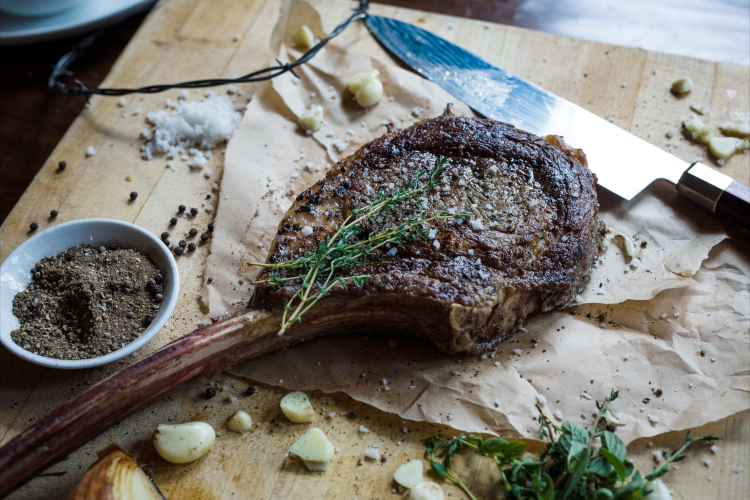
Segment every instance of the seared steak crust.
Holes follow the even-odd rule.
[[[596,177],[588,169],[583,151],[570,149],[557,137],[540,138],[508,124],[484,119],[458,117],[447,114],[403,130],[387,133],[336,164],[326,177],[297,197],[279,227],[267,262],[280,263],[314,249],[335,231],[351,210],[369,204],[381,190],[391,190],[414,178],[418,169],[431,172],[439,155],[450,159],[440,189],[430,193],[424,206],[430,214],[443,209],[469,210],[474,214],[469,221],[441,220],[429,226],[437,230],[434,240],[408,242],[398,247],[396,256],[379,251],[346,273],[372,275],[363,288],[335,289],[302,322],[325,316],[323,309],[353,312],[341,315],[341,321],[326,324],[339,332],[362,328],[379,331],[393,330],[429,338],[442,350],[450,353],[484,349],[512,334],[530,312],[565,307],[588,282],[605,226],[597,217]],[[275,291],[262,284],[257,287],[250,307],[277,309],[297,290],[294,284]],[[406,203],[376,222],[365,224],[363,236],[396,226],[414,210]],[[259,274],[259,279],[270,273],[267,269]]]

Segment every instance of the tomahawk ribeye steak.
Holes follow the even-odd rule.
[[[400,131],[391,131],[335,165],[325,177],[298,197],[280,224],[267,263],[281,263],[314,249],[355,209],[369,204],[381,190],[391,190],[413,179],[418,170],[431,172],[439,156],[449,160],[439,186],[426,194],[423,205],[429,214],[442,210],[471,211],[471,218],[434,221],[428,238],[404,242],[394,250],[381,248],[345,272],[370,276],[361,287],[335,287],[282,336],[277,336],[284,304],[300,284],[293,280],[279,290],[260,284],[245,311],[180,338],[66,403],[0,449],[0,495],[7,493],[35,473],[125,416],[201,373],[215,371],[317,335],[367,329],[412,334],[431,340],[444,352],[455,353],[484,349],[508,336],[535,310],[547,311],[564,306],[587,284],[605,229],[597,214],[596,177],[588,170],[584,153],[566,146],[560,137],[541,138],[496,121],[453,116],[448,108],[446,114]],[[415,207],[404,203],[374,221],[364,222],[361,239],[399,224]]]

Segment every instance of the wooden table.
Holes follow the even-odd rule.
[[[113,441],[135,452],[151,471],[167,498],[394,498],[392,473],[402,462],[422,456],[425,438],[433,434],[454,434],[447,426],[409,422],[354,401],[342,394],[310,394],[318,414],[315,422],[340,450],[327,474],[312,474],[286,456],[289,446],[308,426],[288,424],[277,406],[285,391],[263,386],[251,397],[243,395],[250,382],[221,375],[213,378],[230,389],[209,401],[203,395],[208,382],[197,381],[127,418],[15,493],[12,498],[64,498],[95,458],[95,452]],[[422,25],[523,76],[531,76],[548,89],[575,102],[687,160],[707,153],[681,137],[665,138],[667,127],[678,127],[688,105],[669,96],[669,83],[689,73],[697,85],[690,100],[712,107],[711,124],[729,120],[733,106],[726,89],[735,90],[742,103],[750,98],[750,68],[604,45],[514,28],[376,5],[373,12]],[[211,184],[221,173],[220,155],[214,155],[209,166],[216,172],[212,180],[184,171],[175,172],[139,159],[139,135],[144,116],[132,117],[132,109],[160,110],[169,94],[129,97],[126,108],[119,108],[116,99],[95,98],[74,122],[0,229],[0,260],[29,236],[28,223],[38,221],[41,229],[70,220],[89,217],[110,217],[133,222],[159,234],[179,203],[199,206]],[[191,79],[206,75],[230,75],[266,65],[268,40],[278,12],[278,0],[174,0],[158,4],[145,20],[105,80],[105,86],[126,86]],[[47,412],[130,361],[85,371],[69,372],[37,368],[0,349],[0,443],[4,443]],[[665,479],[681,498],[748,498],[750,494],[750,415],[749,411],[693,431],[722,436],[717,455],[698,450]],[[158,422],[206,420],[223,432],[208,457],[187,466],[172,466],[157,458],[149,439]],[[203,314],[197,299],[206,247],[179,259],[182,286],[177,308],[167,327],[140,353],[139,357],[194,329]],[[460,473],[481,498],[500,498],[497,473],[490,462],[472,457],[460,464]],[[669,433],[652,440],[640,440],[629,446],[639,468],[651,469],[653,447],[676,449],[682,440],[682,433]],[[336,42],[388,59],[387,54],[360,28],[351,28]],[[240,407],[263,425],[244,435],[225,432],[226,419]],[[747,183],[747,155],[732,158],[721,171]],[[316,3],[326,20],[343,19],[351,3]],[[364,460],[364,450],[375,443],[388,459],[385,463]],[[326,418],[328,412],[357,411],[357,418]],[[464,498],[458,490],[445,483],[447,498]],[[205,225],[214,215],[201,212],[195,225]],[[129,191],[141,193],[135,203],[127,203]],[[92,144],[98,153],[87,159],[83,153]],[[51,208],[61,213],[54,221],[46,219]],[[60,159],[69,163],[64,173],[56,170]],[[229,403],[228,393],[239,397],[237,403]],[[358,425],[365,425],[371,433],[359,433]],[[709,457],[714,461],[710,468],[702,464]],[[731,472],[737,466],[745,467],[741,473]]]

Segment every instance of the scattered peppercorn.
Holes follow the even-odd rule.
[[[178,245],[184,249],[187,245],[187,244],[186,240],[180,240]]]
[[[192,242],[188,244],[187,248],[189,252],[191,252],[195,251],[197,247],[196,247],[195,243],[192,243]]]
[[[67,166],[67,163],[64,161],[59,161],[58,165],[58,169],[62,171],[63,170],[65,170]]]
[[[162,283],[163,281],[163,275],[160,273],[158,273],[155,277],[154,279],[156,283]]]
[[[209,223],[207,227],[209,232],[213,232],[214,230],[214,223]]]
[[[174,248],[174,253],[177,255],[181,255],[185,252],[184,251],[183,247],[179,246],[178,246]]]
[[[38,224],[36,222],[32,222],[29,227],[30,227],[30,231],[36,231],[38,228]]]
[[[387,461],[387,457],[385,455],[381,455],[380,461],[382,462],[380,463],[385,463]]]
[[[162,240],[167,240],[169,236],[169,233],[165,231],[166,232],[162,232],[161,235],[160,234]]]
[[[257,387],[255,386],[251,386],[247,388],[246,394],[249,396],[251,396],[255,394],[257,390]]]
[[[173,226],[177,224],[178,219],[174,217],[170,219],[170,225]]]
[[[51,210],[50,215],[51,218],[53,218],[57,217],[58,213],[58,211],[56,210]]]
[[[705,357],[706,355],[706,350],[701,350],[700,353],[701,357]]]
[[[209,238],[209,234],[207,233],[202,233],[200,237],[200,240],[203,242],[207,241]]]
[[[205,394],[206,398],[210,399],[216,396],[216,391],[214,388],[210,387],[206,389]]]
[[[154,296],[154,300],[157,302],[161,302],[163,299],[163,295],[160,293],[156,293]]]
[[[197,230],[196,228],[192,228],[189,230],[189,234],[191,237],[196,235],[197,234]]]
[[[134,200],[138,197],[138,193],[135,191],[134,191],[130,193],[130,200]]]
[[[185,212],[186,208],[186,206],[184,205],[179,205],[178,210],[179,213],[181,213]]]
[[[610,432],[615,432],[616,430],[615,426],[613,424],[609,424],[606,426],[606,430]]]
[[[111,249],[109,250],[116,250],[118,249],[118,245],[116,243],[112,243],[109,248]]]
[[[163,239],[165,240],[162,240],[167,247],[171,246],[170,245],[170,241],[167,239]]]
[[[143,322],[145,326],[146,326],[150,325],[153,320],[153,317],[149,315],[146,315],[144,318]]]
[[[351,412],[350,410],[349,417],[352,419],[356,419],[358,415],[356,411],[352,410]]]
[[[199,213],[198,212],[197,208],[193,207],[190,209],[190,213],[194,216],[195,216]]]
[[[72,252],[68,251],[69,252],[66,252],[64,256],[66,261],[71,261],[74,259],[74,255]]]
[[[654,391],[654,395],[657,397],[661,397],[663,395],[663,391],[661,389],[657,389]]]

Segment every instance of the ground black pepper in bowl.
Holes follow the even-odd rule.
[[[12,340],[24,349],[46,357],[71,360],[94,358],[118,350],[139,337],[159,310],[163,292],[160,284],[161,276],[157,267],[146,255],[131,249],[111,249],[81,245],[38,262],[32,270],[32,282],[26,290],[17,294],[13,301],[13,313],[19,320],[21,327],[11,333]]]

